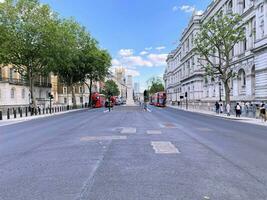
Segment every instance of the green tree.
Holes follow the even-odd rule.
[[[104,90],[103,89],[103,94],[107,97],[114,96],[118,96],[120,93],[118,86],[115,82],[116,81],[111,80],[107,80],[105,83]]]
[[[57,17],[46,4],[42,4],[37,0],[6,0],[5,2],[0,4],[0,29],[6,31],[1,32],[0,56],[0,60],[3,65],[12,65],[15,70],[22,76],[22,78],[27,80],[29,87],[32,104],[36,107],[36,103],[33,90],[34,85],[37,78],[42,75],[46,75],[49,64],[51,59],[50,54],[52,44],[54,41],[52,40],[57,22]]]
[[[72,19],[64,19],[58,24],[56,33],[53,38],[54,42],[53,49],[52,53],[56,55],[55,59],[52,60],[50,70],[59,76],[59,80],[64,84],[70,88],[71,88],[71,92],[73,101],[73,106],[76,107],[77,105],[75,94],[75,86],[81,83],[85,78],[84,69],[85,65],[83,57],[83,51],[85,47],[84,41],[89,38],[90,40],[90,35],[86,32],[85,28],[80,26],[77,22]]]
[[[153,77],[151,78],[147,81],[149,90],[148,90],[150,94],[154,94],[155,93],[164,91],[164,86],[161,78],[157,77]]]
[[[83,54],[84,70],[85,77],[84,82],[87,86],[89,91],[89,104],[91,107],[92,101],[92,88],[93,82],[102,81],[103,81],[106,76],[108,75],[109,69],[111,65],[111,58],[108,52],[105,50],[100,49],[97,45],[97,42],[94,40],[87,40],[87,44]],[[87,81],[89,78],[89,84]]]
[[[202,25],[200,31],[197,36],[195,40],[195,50],[201,56],[199,62],[205,70],[207,75],[213,77],[218,77],[223,83],[225,90],[225,99],[226,103],[230,103],[230,91],[229,82],[231,78],[236,75],[232,72],[231,63],[231,57],[234,46],[241,41],[245,40],[244,31],[242,24],[242,20],[240,16],[236,14],[230,14],[226,15],[218,14],[207,22]]]

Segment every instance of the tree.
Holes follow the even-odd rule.
[[[1,42],[0,47],[0,59],[3,65],[11,65],[27,82],[29,86],[31,101],[34,107],[36,107],[36,103],[33,88],[35,84],[35,80],[40,76],[47,74],[47,69],[51,60],[50,53],[52,44],[54,41],[52,40],[57,20],[57,16],[51,10],[48,5],[42,4],[37,0],[7,0],[0,4],[0,29],[5,30],[0,38]]]
[[[226,103],[230,103],[230,91],[229,82],[231,78],[235,76],[231,67],[231,57],[234,46],[245,39],[244,30],[241,24],[242,20],[240,16],[236,14],[229,14],[227,15],[219,14],[202,25],[200,31],[197,36],[195,40],[195,50],[201,56],[199,62],[205,70],[207,75],[213,77],[211,78],[218,77],[223,82],[225,90],[225,99]]]
[[[51,61],[51,66],[53,66],[49,69],[59,76],[59,80],[71,89],[72,98],[73,102],[73,106],[76,107],[77,105],[75,95],[75,85],[80,83],[84,80],[85,76],[84,71],[85,64],[83,58],[83,51],[85,47],[84,43],[85,39],[90,38],[89,34],[86,32],[85,28],[80,26],[77,22],[72,19],[64,19],[58,24],[56,33],[53,38],[55,42],[54,44],[52,53],[56,55],[55,59]]]
[[[164,86],[162,82],[162,79],[158,77],[153,77],[148,80],[149,89],[149,93],[152,94],[159,92],[164,91]]]
[[[103,89],[103,94],[107,97],[114,96],[118,96],[120,93],[118,86],[115,82],[116,81],[111,80],[107,80],[105,83],[104,90]]]
[[[91,106],[92,102],[92,86],[94,81],[101,81],[105,78],[109,71],[109,69],[111,65],[111,57],[107,51],[101,49],[97,46],[97,42],[95,40],[91,40],[87,39],[87,44],[84,50],[83,57],[84,66],[84,70],[83,73],[85,74],[85,78],[83,82],[87,85],[89,92],[89,106]],[[90,83],[86,82],[89,78]]]

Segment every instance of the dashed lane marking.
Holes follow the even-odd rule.
[[[126,140],[127,138],[127,136],[86,136],[81,138],[80,137],[80,141],[85,141],[83,142],[90,141],[95,141],[110,140]]]
[[[147,130],[146,133],[150,135],[155,135],[162,134],[162,131],[160,130]]]
[[[110,111],[109,110],[105,110],[102,112],[106,113]]]
[[[123,127],[121,131],[119,132],[122,134],[132,134],[136,133],[136,128],[130,127]]]
[[[203,131],[209,131],[207,132],[214,131],[212,129],[204,127],[200,127],[195,129],[198,129],[196,130]]]
[[[171,142],[167,141],[152,141],[151,144],[156,154],[177,154],[181,153]]]

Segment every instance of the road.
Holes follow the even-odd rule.
[[[205,115],[176,110],[171,108],[151,108],[152,112],[144,112],[138,107],[116,107],[111,113],[107,112],[103,109],[86,110],[19,123],[0,127],[0,200],[161,200],[200,200],[204,199],[219,200],[267,200],[267,127],[252,125]]]

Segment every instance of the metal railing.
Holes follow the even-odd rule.
[[[29,82],[25,79],[8,78],[6,78],[0,77],[0,82],[9,83],[9,84],[18,85],[24,85],[29,86]],[[45,81],[43,82],[39,81],[35,81],[34,86],[39,87],[47,87],[51,88],[52,86],[53,85],[49,82]]]

